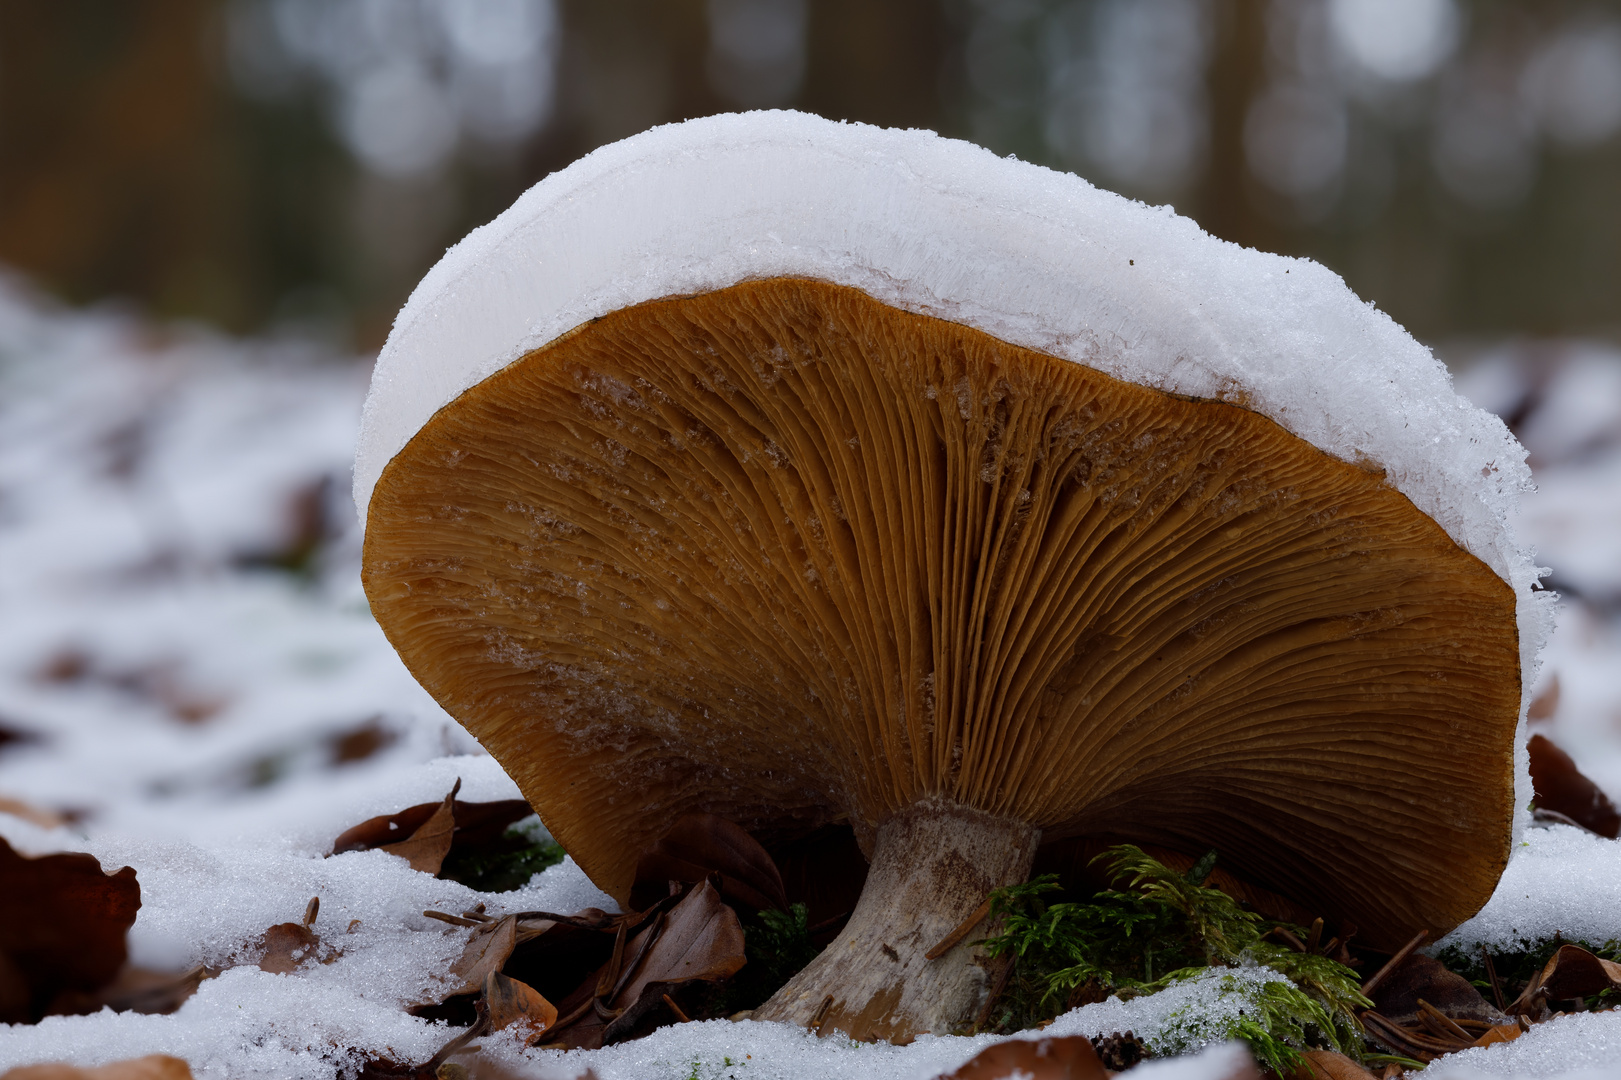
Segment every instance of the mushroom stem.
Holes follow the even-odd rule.
[[[823,1032],[840,1031],[855,1039],[906,1042],[925,1032],[944,1034],[971,1022],[987,991],[988,973],[978,962],[972,942],[984,932],[972,932],[934,961],[924,955],[975,911],[993,889],[1026,880],[1038,845],[1040,831],[1023,822],[991,816],[956,804],[930,800],[901,811],[878,828],[866,885],[846,927],[814,961],[788,981],[752,1018],[799,1024]]]

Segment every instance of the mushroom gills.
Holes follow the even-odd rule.
[[[922,807],[944,808],[938,829],[999,821],[1009,852],[1049,839],[1102,834],[1191,852],[1218,848],[1225,867],[1322,915],[1355,923],[1365,943],[1393,948],[1422,927],[1438,935],[1469,916],[1489,897],[1510,849],[1519,666],[1513,590],[1376,473],[1336,459],[1239,404],[1171,396],[823,281],[777,278],[623,308],[512,362],[441,409],[385,467],[369,505],[364,577],[375,615],[413,673],[504,765],[553,833],[597,884],[624,902],[639,854],[684,812],[715,812],[768,842],[847,817],[874,868],[846,938],[890,945],[913,980],[925,978],[899,946],[963,917],[956,889],[888,894],[933,871],[931,848],[885,866],[891,832],[924,830]],[[897,963],[877,948],[824,965],[822,996],[890,1038],[939,1028],[971,1008],[971,977],[935,1008],[855,1000]],[[977,865],[962,880],[1006,885],[1029,869],[1026,855]]]

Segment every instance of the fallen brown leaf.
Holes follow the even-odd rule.
[[[0,1022],[33,1023],[53,1010],[57,998],[92,993],[113,980],[126,960],[126,934],[140,905],[140,890],[133,867],[105,874],[95,857],[81,853],[61,853],[29,858],[16,853],[4,840],[0,842],[0,952]]]
[[[487,802],[467,802],[454,799],[461,785],[459,778],[448,797],[440,802],[415,805],[397,813],[371,818],[341,833],[334,842],[332,855],[379,848],[404,857],[417,869],[437,875],[448,857],[498,845],[508,826],[534,812],[524,800],[502,800]]]
[[[406,839],[398,842],[382,845],[379,849],[405,859],[413,869],[432,875],[438,875],[445,858],[450,852],[455,829],[454,796],[459,790],[461,783],[459,777],[451,791],[426,821]]]
[[[640,910],[650,906],[669,893],[668,882],[695,884],[716,874],[722,896],[755,909],[771,908],[786,910],[788,905],[778,867],[770,854],[743,828],[724,818],[708,813],[691,813],[678,818],[669,831],[639,858],[630,903]]]
[[[1551,719],[1557,711],[1561,693],[1560,681],[1557,673],[1552,673],[1548,684],[1534,696],[1527,709],[1527,719],[1534,722]]]
[[[1523,1032],[1517,1024],[1507,1024],[1505,1025],[1494,1025],[1471,1044],[1477,1047],[1491,1045],[1502,1042],[1514,1041]]]
[[[92,1067],[79,1067],[63,1063],[49,1063],[16,1067],[0,1075],[0,1080],[192,1080],[192,1074],[188,1064],[183,1059],[167,1055],[159,1054]]]
[[[533,1042],[556,1023],[558,1016],[557,1009],[544,997],[527,984],[504,975],[497,971],[491,971],[487,977],[484,992],[486,1005],[489,1011],[489,1030],[498,1031],[517,1025],[519,1038],[527,1045]]]
[[[1575,945],[1565,945],[1558,950],[1509,1008],[1509,1013],[1526,1016],[1534,1021],[1542,1016],[1545,1002],[1586,997],[1607,990],[1621,990],[1621,964],[1602,959]]]
[[[195,993],[201,982],[220,974],[217,970],[198,965],[184,972],[160,972],[125,965],[115,980],[88,997],[82,1012],[94,1012],[105,1006],[117,1012],[131,1012],[162,1015],[174,1012]]]
[[[719,982],[736,973],[745,964],[742,927],[734,910],[725,903],[714,887],[705,881],[688,890],[667,912],[656,908],[640,917],[646,922],[629,935],[622,931],[610,960],[558,1004],[562,1017],[548,1044],[591,1049],[633,1036],[637,1027],[658,1012],[672,1020],[676,1018],[662,998],[693,982]]]
[[[993,1044],[952,1072],[940,1075],[936,1080],[1003,1080],[1016,1076],[1030,1080],[1106,1080],[1110,1075],[1099,1059],[1089,1039],[1082,1036],[1036,1039],[1011,1039]]]
[[[506,916],[491,923],[484,924],[476,928],[465,946],[462,954],[449,970],[450,978],[444,988],[417,1005],[438,1005],[453,996],[482,992],[491,973],[500,971],[514,950],[517,937],[517,919],[513,916]]]
[[[68,823],[67,818],[52,811],[39,808],[17,799],[0,796],[0,812],[14,816],[46,829],[53,829]]]
[[[262,971],[278,974],[291,973],[312,959],[324,964],[336,960],[340,952],[329,945],[325,945],[312,928],[319,909],[319,898],[315,897],[308,903],[302,923],[284,923],[271,926],[260,938],[258,946],[262,951],[258,965]]]
[[[608,1009],[616,1015],[603,1032],[604,1043],[610,1043],[628,1036],[638,1021],[652,1009],[662,1006],[662,997],[693,981],[718,982],[736,973],[745,963],[743,931],[737,915],[706,880],[694,888],[660,921],[656,921],[627,944],[626,956],[631,958],[617,981]]]
[[[1371,1080],[1376,1075],[1346,1055],[1334,1051],[1320,1050],[1303,1051],[1304,1062],[1291,1075],[1289,1080]]]
[[[1432,957],[1416,952],[1406,957],[1370,994],[1376,1009],[1387,1018],[1398,1023],[1416,1022],[1422,1012],[1420,1001],[1426,1002],[1453,1020],[1464,1019],[1487,1023],[1500,1022],[1503,1018],[1467,979],[1454,973]]]
[[[1570,756],[1543,735],[1531,736],[1528,746],[1536,809],[1561,815],[1577,825],[1607,838],[1616,839],[1621,832],[1621,814],[1605,793],[1579,770]]]

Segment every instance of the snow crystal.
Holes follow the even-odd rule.
[[[1472,952],[1482,943],[1495,950],[1518,950],[1528,943],[1555,938],[1599,944],[1621,938],[1621,841],[1606,839],[1570,826],[1557,825],[1549,828],[1527,830],[1489,901],[1479,913],[1436,944],[1437,949],[1456,944]]]
[[[1532,1029],[1512,1042],[1468,1050],[1442,1058],[1423,1072],[1424,1080],[1482,1080],[1489,1078],[1537,1076],[1555,1080],[1612,1080],[1617,1074],[1617,1062],[1621,1060],[1621,1011],[1561,1015]]]
[[[483,1040],[483,1052],[524,1074],[542,1078],[574,1078],[590,1068],[603,1080],[700,1077],[718,1080],[801,1080],[811,1076],[855,1080],[924,1080],[954,1069],[1003,1036],[922,1036],[906,1046],[855,1042],[838,1035],[819,1036],[795,1026],[750,1021],[711,1020],[660,1029],[645,1038],[592,1051],[525,1050],[500,1037]],[[1226,1025],[1252,1004],[1253,993],[1278,976],[1263,969],[1245,968],[1206,971],[1161,993],[1124,1002],[1117,998],[1071,1011],[1045,1029],[1013,1036],[1024,1040],[1079,1035],[1089,1037],[1130,1030],[1155,1049],[1184,1054],[1179,1059],[1157,1061],[1137,1075],[1147,1080],[1192,1080],[1229,1075],[1236,1049],[1221,1042]]]
[[[154,1053],[166,1053],[188,1060],[196,1080],[332,1080],[338,1065],[358,1066],[364,1057],[375,1054],[426,1060],[455,1033],[446,1027],[427,1024],[404,1013],[388,995],[371,997],[299,975],[274,975],[243,966],[209,980],[175,1014],[162,1016],[104,1011],[87,1017],[52,1016],[33,1026],[11,1025],[0,1037],[0,1069],[44,1061],[67,1061],[84,1067]]]
[[[1205,398],[1241,388],[1249,404],[1308,441],[1348,461],[1376,461],[1398,489],[1511,585],[1518,596],[1524,682],[1529,686],[1551,617],[1530,556],[1516,544],[1506,523],[1513,503],[1530,482],[1523,451],[1500,420],[1458,397],[1442,364],[1383,313],[1360,301],[1335,274],[1313,262],[1252,251],[1209,237],[1191,220],[1095,188],[1083,180],[924,131],[887,130],[788,111],[717,116],[661,127],[596,151],[535,185],[506,212],[453,247],[415,289],[379,357],[364,415],[353,489],[362,520],[380,471],[437,409],[516,358],[595,317],[634,303],[781,275],[809,276],[859,288],[892,305],[974,326],[1004,340],[1080,362],[1133,382]],[[1531,797],[1522,749],[1517,805]]]

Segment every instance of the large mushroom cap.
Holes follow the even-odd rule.
[[[546,181],[432,272],[399,320],[375,376],[355,486],[367,523],[364,577],[375,615],[414,674],[509,770],[549,827],[599,885],[623,898],[638,854],[684,811],[712,811],[766,836],[847,818],[868,846],[918,807],[1006,824],[1015,858],[966,892],[1023,872],[1035,839],[1104,833],[1202,852],[1308,907],[1355,923],[1374,945],[1450,928],[1485,902],[1506,860],[1515,819],[1521,668],[1544,624],[1530,593],[1535,573],[1502,524],[1524,464],[1500,423],[1462,404],[1430,355],[1317,266],[1231,248],[1176,218],[959,143],[781,114],[752,114],[664,128],[597,154]],[[883,1034],[892,1019],[857,1001],[847,1013]]]

